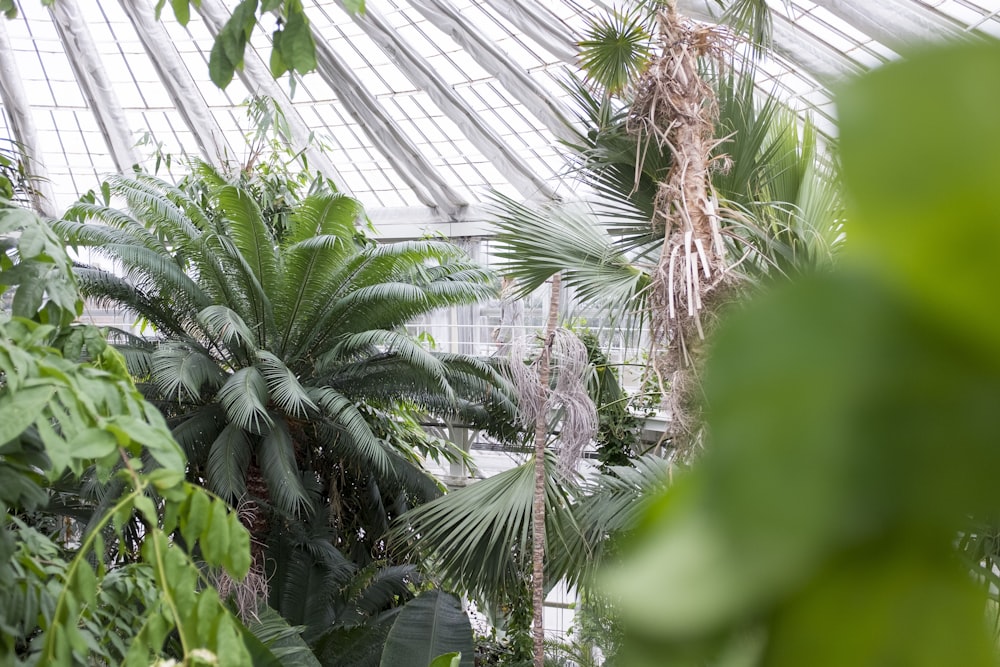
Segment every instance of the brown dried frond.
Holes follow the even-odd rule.
[[[558,470],[565,478],[572,475],[586,446],[590,443],[598,427],[596,408],[587,390],[587,377],[591,369],[586,348],[577,335],[566,329],[555,329],[552,345],[552,367],[555,374],[555,385],[552,391],[551,401],[552,407],[560,409],[562,416]]]
[[[254,620],[258,620],[257,611],[261,602],[268,600],[269,588],[267,578],[262,569],[255,561],[247,575],[240,581],[234,580],[225,570],[221,570],[215,575],[213,583],[221,600],[232,600],[237,614],[244,623]]]

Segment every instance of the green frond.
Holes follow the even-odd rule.
[[[246,494],[246,473],[250,462],[253,449],[251,440],[246,431],[230,422],[218,435],[213,442],[207,456],[206,465],[208,488],[232,504],[237,503]]]
[[[382,443],[375,435],[370,425],[351,399],[329,387],[315,387],[308,389],[309,395],[319,407],[327,424],[337,432],[357,454],[358,458],[368,462],[379,474],[385,475],[390,470],[390,464]]]
[[[165,240],[171,245],[190,248],[199,236],[201,232],[187,216],[185,212],[166,196],[164,191],[174,187],[160,179],[146,175],[119,175],[110,176],[107,182],[113,194],[125,200],[132,215],[154,233]]]
[[[167,341],[159,345],[151,356],[151,368],[154,382],[165,397],[180,402],[189,400],[197,402],[202,399],[203,392],[211,393],[223,384],[225,376],[215,360],[208,355],[205,350],[182,341]]]
[[[185,335],[186,329],[182,314],[170,309],[169,304],[137,288],[121,277],[109,271],[75,266],[74,272],[80,292],[100,307],[119,308],[127,312],[140,315],[146,319],[159,331],[164,334]]]
[[[116,344],[115,348],[123,357],[129,373],[133,378],[145,378],[149,377],[152,371],[152,352],[151,347],[147,344],[140,345],[130,344]]]
[[[315,319],[329,299],[323,293],[329,290],[348,257],[357,252],[352,239],[331,235],[318,235],[300,241],[284,249],[283,274],[281,278],[281,288],[274,298],[275,319],[281,323],[282,333],[277,345],[280,350],[286,350],[295,343],[296,334]]]
[[[258,350],[256,354],[259,369],[265,380],[270,397],[278,407],[288,415],[300,417],[305,417],[309,414],[309,410],[319,410],[318,406],[314,403],[305,390],[294,373],[275,355],[265,350]]]
[[[607,232],[588,216],[562,209],[538,211],[508,199],[497,198],[497,256],[504,261],[504,270],[519,281],[519,294],[523,296],[532,292],[555,274],[561,272],[565,284],[574,288],[578,297],[587,302],[635,310],[644,310],[646,289],[650,282],[649,274],[633,265],[614,245]]]
[[[513,599],[522,586],[522,574],[530,561],[532,502],[534,491],[534,462],[529,462],[478,482],[409,511],[400,518],[390,537],[398,543],[407,543],[408,548],[425,559],[444,586],[482,600],[499,601]],[[546,457],[546,536],[549,554],[565,547],[574,552],[577,560],[582,557],[579,531],[569,511],[568,494],[556,479],[554,458]],[[564,572],[549,571],[546,578],[558,579]]]
[[[330,330],[329,334],[346,334],[359,332],[374,328],[395,328],[434,308],[422,288],[412,284],[397,282],[382,282],[358,288],[336,302],[322,315],[323,321],[328,328],[336,322],[336,331]],[[332,337],[328,335],[318,339],[324,342]]]
[[[389,330],[375,329],[341,337],[331,351],[319,359],[317,365],[319,373],[338,362],[353,361],[378,354],[395,356],[413,369],[423,374],[431,381],[437,383],[443,393],[450,394],[450,389],[445,381],[446,369],[437,357],[425,349],[406,334]]]
[[[370,565],[355,580],[362,584],[352,595],[353,608],[337,620],[339,624],[352,625],[374,616],[380,612],[397,605],[399,600],[411,598],[413,594],[411,586],[419,579],[416,565],[407,564],[382,567]]]
[[[303,627],[289,625],[288,621],[274,609],[262,604],[253,616],[246,621],[246,630],[268,650],[266,658],[279,665],[295,665],[299,667],[321,667],[310,647],[302,638]],[[255,658],[254,665],[263,663]]]
[[[772,34],[772,23],[771,10],[766,0],[715,0],[719,4],[725,6],[721,22],[727,24],[735,30],[747,36],[751,43],[755,54],[759,57],[764,55],[770,47]]]
[[[172,303],[174,308],[181,308],[186,311],[195,310],[182,316],[193,318],[194,313],[211,303],[209,297],[172,257],[137,244],[110,243],[92,248],[96,253],[119,262],[125,279],[144,290],[151,295],[155,293],[158,299]]]
[[[200,407],[192,412],[187,412],[180,416],[170,420],[171,433],[175,439],[182,447],[191,462],[201,464],[207,459],[209,446],[218,436],[227,423],[224,412],[218,404],[212,403]]]
[[[274,422],[266,409],[268,398],[266,382],[258,369],[252,366],[238,370],[229,377],[218,391],[217,396],[231,422],[252,433],[261,434],[268,430]]]
[[[139,173],[133,177],[137,182],[146,184],[152,188],[170,202],[202,233],[206,233],[214,228],[212,222],[201,204],[182,188],[151,175]]]
[[[254,269],[233,240],[224,235],[209,234],[204,237],[203,245],[207,260],[211,260],[213,264],[210,268],[213,288],[216,294],[227,299],[224,304],[239,314],[250,327],[257,331],[256,339],[259,347],[267,347],[270,333],[275,330],[274,313],[269,293],[258,279]]]
[[[317,236],[329,236],[351,241],[356,229],[356,222],[364,213],[361,203],[356,200],[341,193],[328,193],[308,197],[297,205],[290,219],[290,227],[287,242],[290,246]]]
[[[225,218],[230,237],[249,267],[264,293],[271,293],[278,283],[278,265],[275,253],[275,241],[265,226],[260,209],[247,191],[233,186],[226,186],[219,189],[215,194],[220,209]]]
[[[252,284],[248,288],[247,284],[253,282],[252,276],[231,254],[237,252],[231,241],[226,240],[215,234],[207,234],[202,237],[200,245],[195,255],[195,264],[198,268],[199,280],[206,293],[210,295],[214,303],[224,305],[240,315],[244,322],[258,322],[263,310],[261,306],[261,297]]]
[[[211,305],[200,311],[197,317],[212,338],[222,342],[231,350],[244,349],[251,351],[256,350],[257,343],[256,338],[239,314],[228,307],[223,305]]]
[[[308,507],[309,503],[296,462],[295,446],[284,419],[271,420],[271,424],[258,445],[257,452],[258,461],[272,501],[279,509],[290,514],[297,515]]]
[[[646,455],[632,460],[632,467],[616,467],[599,474],[584,485],[583,492],[574,506],[573,512],[593,551],[591,561],[588,565],[591,572],[600,566],[610,540],[621,538],[637,526],[649,501],[657,497],[668,486],[670,475],[670,463],[660,456]]]
[[[65,212],[63,219],[53,220],[51,224],[54,231],[72,247],[83,246],[99,246],[108,243],[135,243],[156,251],[166,254],[168,250],[160,238],[150,232],[134,218],[123,211],[110,207],[78,201]],[[89,220],[97,220],[98,224],[88,223]]]
[[[583,40],[579,44],[579,65],[588,78],[610,95],[617,94],[636,83],[651,58],[651,43],[650,16],[648,11],[640,7],[627,12],[613,10],[590,21]]]

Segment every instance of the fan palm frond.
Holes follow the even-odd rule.
[[[613,10],[590,21],[584,39],[580,41],[579,63],[588,78],[610,95],[618,94],[638,80],[651,55],[650,13],[642,7],[634,7],[626,11]]]
[[[505,271],[519,281],[519,294],[524,295],[535,290],[555,274],[561,272],[566,285],[575,288],[579,297],[586,301],[642,309],[649,280],[648,273],[636,267],[617,249],[604,229],[582,214],[560,209],[539,211],[511,200],[498,197],[497,220],[497,254],[505,263]]]
[[[390,533],[390,539],[406,543],[411,551],[421,556],[446,587],[482,599],[496,600],[513,599],[523,586],[522,577],[530,557],[532,502],[534,490],[534,464],[529,462],[454,492],[405,513]],[[546,474],[545,506],[547,553],[563,552],[569,555],[560,565],[562,569],[582,558],[579,549],[582,544],[577,525],[569,510],[569,497],[555,473],[555,459],[546,457]],[[547,572],[546,580],[558,581],[566,571]]]

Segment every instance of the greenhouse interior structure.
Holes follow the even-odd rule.
[[[995,667],[1000,660],[1000,319],[992,308],[1000,246],[1000,0],[151,0],[0,0],[0,631],[0,665],[500,667],[769,667],[889,665]]]

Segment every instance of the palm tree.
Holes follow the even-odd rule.
[[[109,195],[125,202],[122,208],[81,200],[55,227],[73,246],[86,246],[117,264],[118,271],[83,265],[75,270],[85,296],[138,314],[157,335],[153,342],[116,332],[132,369],[168,417],[174,434],[189,453],[191,477],[234,504],[244,504],[259,563],[271,520],[323,511],[335,534],[333,543],[361,564],[386,555],[380,536],[394,515],[439,493],[439,486],[420,468],[419,455],[438,447],[415,426],[419,415],[437,414],[488,427],[492,415],[513,412],[506,381],[491,365],[470,356],[431,353],[403,331],[405,322],[439,308],[474,302],[495,294],[494,278],[451,244],[431,239],[379,245],[365,238],[355,225],[362,214],[359,202],[336,193],[313,194],[293,204],[278,234],[247,189],[202,166],[192,188],[177,187],[144,174],[109,180]]]
[[[633,331],[645,331],[652,341],[651,359],[674,417],[674,440],[696,441],[700,434],[696,369],[702,334],[721,305],[763,280],[800,274],[828,264],[842,238],[842,207],[836,163],[822,151],[823,140],[813,127],[774,97],[761,94],[755,87],[753,59],[746,59],[742,68],[706,63],[701,71],[711,86],[701,89],[702,104],[717,110],[711,128],[702,123],[699,147],[700,171],[710,178],[704,189],[685,197],[698,203],[698,215],[684,213],[668,195],[702,186],[677,180],[697,156],[677,158],[678,138],[651,139],[649,133],[661,131],[651,126],[636,133],[636,89],[651,85],[635,79],[651,50],[641,42],[650,39],[641,21],[616,14],[597,22],[581,57],[591,78],[568,84],[579,110],[581,130],[568,146],[580,177],[592,190],[591,200],[575,209],[538,209],[503,197],[497,197],[498,254],[525,295],[559,272],[581,301],[609,306],[613,318]],[[615,79],[613,71],[629,74]],[[697,282],[691,268],[699,268]]]

